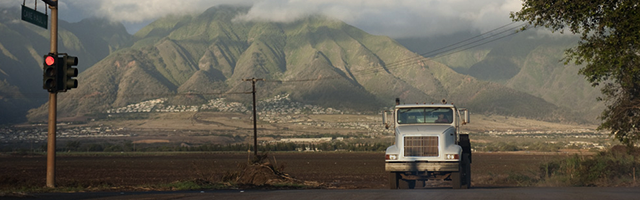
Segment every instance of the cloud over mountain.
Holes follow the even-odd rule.
[[[212,6],[227,4],[254,5],[246,15],[238,16],[238,19],[278,22],[289,22],[304,18],[310,15],[324,15],[342,21],[376,35],[387,35],[395,38],[410,37],[419,37],[441,35],[467,30],[476,30],[487,31],[509,22],[508,13],[514,11],[518,11],[522,5],[520,0],[415,0],[319,0],[183,0],[179,1],[171,0],[111,0],[107,1],[95,0],[63,0],[61,4],[61,9],[70,9],[70,12],[61,12],[60,17],[68,21],[78,21],[82,18],[94,16],[108,18],[114,21],[135,25],[141,23],[145,25],[154,20],[168,14],[178,15],[191,14],[197,14]],[[0,3],[0,7],[18,6],[21,2],[17,1],[4,1]]]

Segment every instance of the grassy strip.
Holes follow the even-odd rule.
[[[545,187],[564,187],[568,186],[587,187],[621,187],[638,186],[637,182],[640,174],[640,149],[636,148],[628,148],[624,146],[614,146],[609,150],[593,155],[588,156],[576,154],[572,156],[562,159],[541,164],[538,171],[525,172],[492,176],[483,184],[502,185],[532,186]]]
[[[637,172],[640,170],[640,149],[636,148],[628,148],[624,146],[615,146],[608,151],[599,153],[593,156],[584,156],[576,155],[559,161],[551,162],[541,166],[541,172],[545,179],[545,184],[550,186],[559,185],[582,186],[596,186],[600,187],[621,186],[632,186],[636,185],[636,179],[640,173]]]
[[[116,187],[108,185],[88,186],[61,186],[53,188],[43,187],[31,187],[9,188],[4,188],[0,189],[0,197],[28,197],[35,193],[70,193],[90,192],[129,191],[173,191],[196,190],[210,190],[233,189],[305,189],[316,188],[297,183],[285,183],[267,184],[258,186],[254,185],[243,185],[230,182],[210,182],[205,180],[197,179],[196,180],[180,181],[169,183],[124,187]]]

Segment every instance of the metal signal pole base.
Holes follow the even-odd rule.
[[[57,93],[49,93],[49,107],[48,130],[47,153],[47,163],[46,182],[46,186],[50,188],[55,188],[55,168],[56,156],[55,158],[56,152],[55,153],[56,145],[56,125],[57,117],[56,113],[57,107]]]

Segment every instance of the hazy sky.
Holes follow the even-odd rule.
[[[75,22],[87,17],[105,17],[115,21],[124,23],[128,30],[132,33],[159,17],[169,14],[181,15],[186,14],[197,14],[213,6],[223,4],[231,4],[254,5],[248,14],[237,18],[245,20],[265,20],[281,22],[288,22],[305,17],[312,14],[320,14],[335,18],[362,29],[373,34],[386,35],[396,38],[442,35],[464,30],[478,29],[482,31],[486,31],[511,22],[508,16],[511,11],[518,11],[521,7],[521,0],[60,0],[60,18],[67,21]],[[0,7],[14,7],[18,10],[23,0],[1,0]],[[26,0],[27,6],[33,7],[35,0]],[[44,3],[38,0],[38,10],[42,11]]]

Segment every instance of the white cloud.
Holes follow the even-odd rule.
[[[20,5],[22,5],[23,1],[19,0],[8,1],[4,0],[6,1],[0,1],[0,7],[3,8],[13,8],[11,7],[19,8]],[[31,8],[35,7],[34,6],[34,2],[32,1],[28,2],[25,2],[25,5],[27,5]],[[40,8],[43,8],[41,4],[38,10],[40,10]],[[40,0],[38,3],[44,4]]]
[[[80,21],[72,18],[82,18],[90,16],[104,17],[125,23],[145,23],[168,14],[180,15],[185,14],[197,14],[213,6],[224,4],[237,4],[254,5],[246,15],[236,18],[243,20],[263,20],[281,22],[290,22],[310,15],[321,14],[340,20],[374,34],[404,37],[441,35],[469,29],[478,29],[485,31],[498,27],[511,21],[508,16],[511,11],[518,11],[521,6],[521,0],[61,0],[61,5],[76,12],[61,12],[61,18],[70,21]],[[0,2],[0,7],[8,7],[21,4],[20,0],[10,1],[4,0]]]
[[[520,0],[392,0],[279,0],[262,0],[256,2],[247,15],[242,16],[238,19],[249,20],[265,20],[283,22],[290,22],[314,14],[321,14],[341,20],[374,34],[387,35],[394,37],[407,37],[448,34],[453,32],[471,29],[490,30],[510,22],[509,13],[520,9]]]
[[[93,15],[99,17],[105,17],[115,21],[134,23],[156,19],[171,14],[178,15],[197,14],[213,6],[224,4],[243,4],[250,5],[251,1],[247,0],[163,0],[69,0],[69,4],[74,4],[74,6],[85,9]]]

